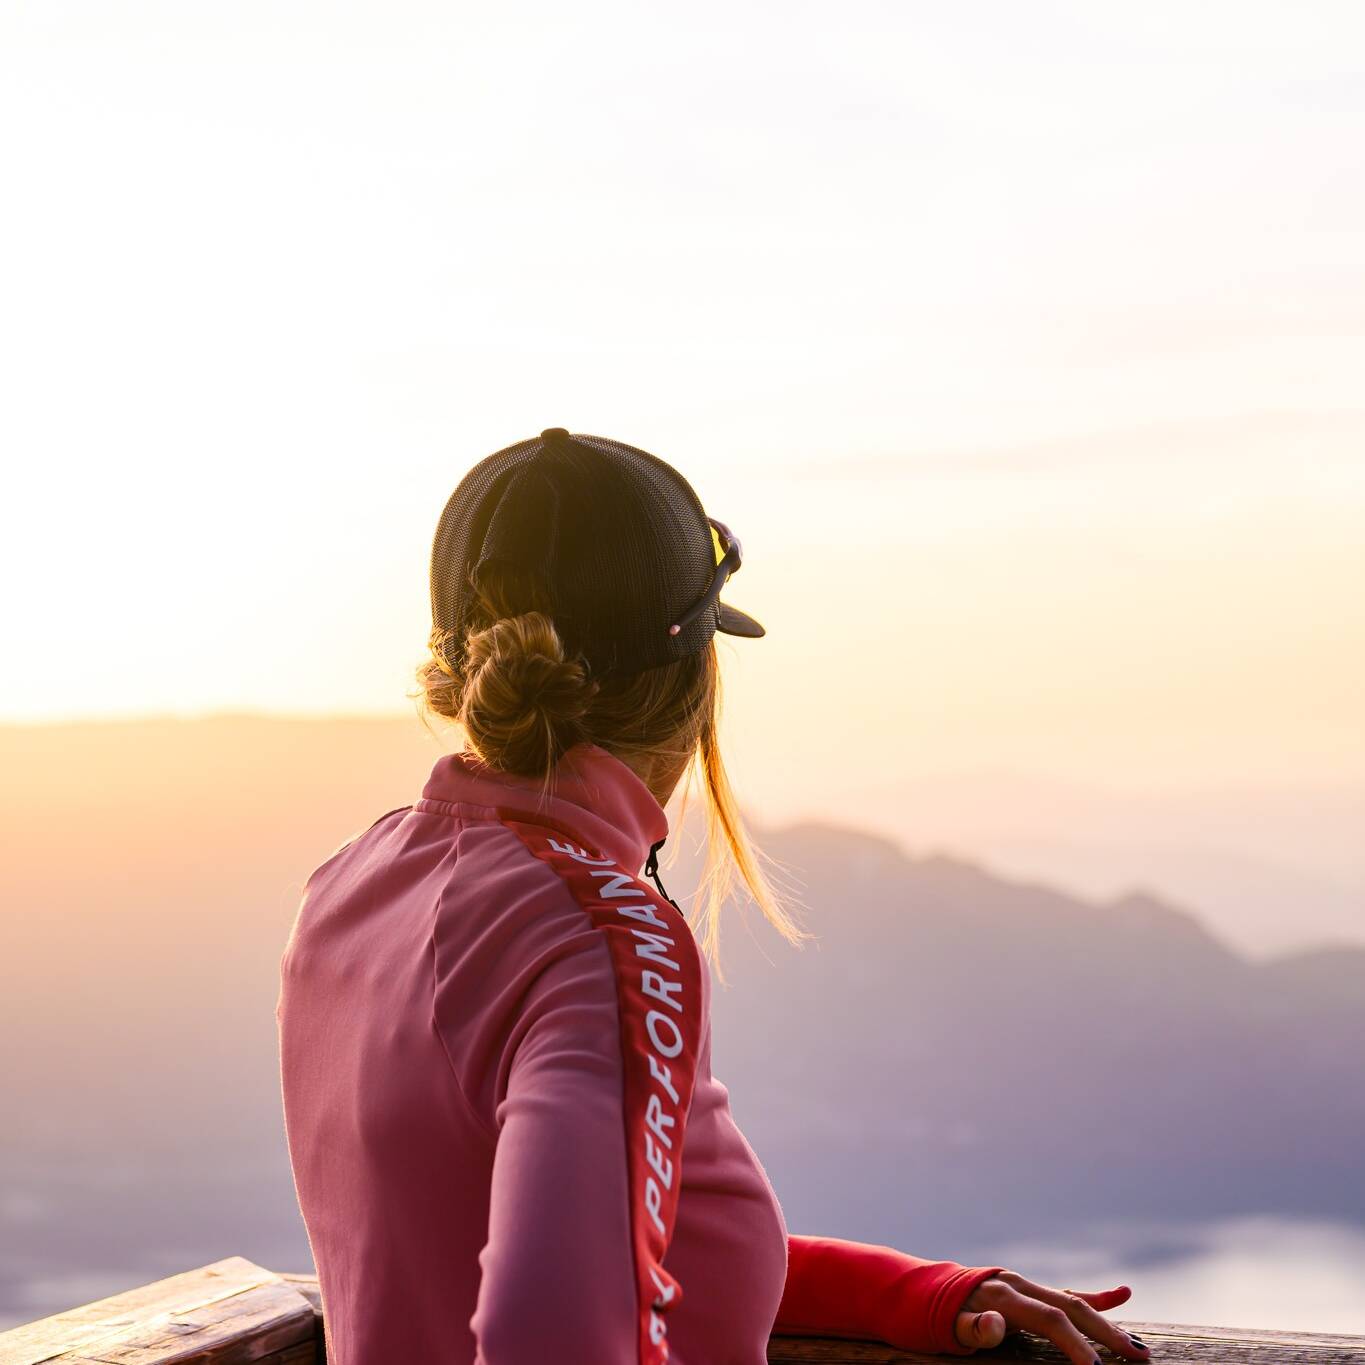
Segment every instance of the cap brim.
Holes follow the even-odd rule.
[[[754,618],[746,613],[723,602],[719,602],[719,613],[718,630],[726,634],[751,638],[759,638],[765,635],[765,627]]]

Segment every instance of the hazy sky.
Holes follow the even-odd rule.
[[[834,3],[736,4],[101,3],[0,4],[0,339],[7,659],[0,681],[0,719],[244,709],[400,711],[428,630],[427,551],[445,497],[476,459],[550,425],[616,437],[670,459],[744,540],[747,562],[726,596],[768,624],[766,640],[726,643],[733,762],[771,795],[879,774],[1001,766],[1123,783],[1346,780],[1365,771],[1365,395],[1365,13],[1353,4]]]

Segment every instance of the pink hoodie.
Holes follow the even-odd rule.
[[[636,872],[669,832],[665,811],[635,772],[600,746],[581,744],[562,758],[546,802],[535,780],[493,771],[468,753],[440,757],[416,804],[389,812],[338,850],[310,876],[282,961],[278,1017],[286,1129],[298,1197],[320,1281],[330,1365],[541,1365],[763,1365],[772,1330],[880,1337],[909,1348],[965,1354],[952,1333],[957,1310],[976,1284],[1001,1267],[966,1267],[848,1241],[789,1235],[774,1189],[730,1112],[727,1088],[711,1075],[710,975],[681,912]]]

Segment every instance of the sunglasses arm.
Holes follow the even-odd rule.
[[[738,570],[742,562],[742,549],[739,541],[727,527],[713,518],[707,518],[720,533],[726,546],[725,554],[717,565],[710,585],[705,595],[669,628],[669,635],[677,635],[681,630],[715,602],[718,598],[728,577]]]

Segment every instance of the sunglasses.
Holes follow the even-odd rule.
[[[704,595],[675,623],[669,626],[669,635],[676,635],[687,625],[716,602],[727,579],[741,568],[742,560],[742,548],[740,540],[724,523],[712,517],[708,517],[717,561],[711,584]]]

